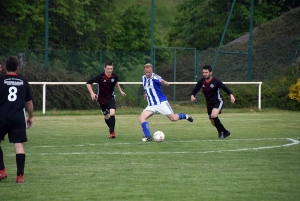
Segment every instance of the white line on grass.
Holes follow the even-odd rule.
[[[164,141],[163,143],[184,143],[203,142],[216,142],[235,141],[252,141],[275,140],[285,140],[290,139],[292,138],[256,138],[252,139],[233,139],[219,140],[221,139],[213,140],[195,140],[177,141]],[[93,144],[89,144],[83,145],[85,144],[71,145],[67,145],[70,147],[76,147],[101,146],[121,145],[129,145],[138,144],[142,144],[142,142],[129,143],[127,142],[122,142],[118,143],[109,143]],[[27,148],[34,148],[32,149],[41,148],[47,148],[62,147],[60,146],[56,146],[47,145],[43,146],[32,146]],[[294,137],[293,139],[300,139],[300,137]],[[67,146],[65,145],[61,145],[65,147]],[[148,141],[147,143],[149,143]]]
[[[212,153],[229,152],[233,152],[250,151],[254,150],[271,149],[275,148],[286,147],[299,144],[299,140],[295,140],[300,138],[299,137],[295,138],[271,138],[249,139],[234,139],[226,140],[227,141],[240,141],[244,140],[249,141],[258,140],[262,141],[263,140],[287,140],[291,142],[286,144],[280,145],[269,146],[265,146],[253,148],[243,148],[237,149],[221,150],[217,150],[193,152],[188,151],[186,152],[133,152],[75,152],[51,153],[47,153],[27,154],[28,155],[55,155],[53,154],[62,155],[136,155],[157,154],[201,154]],[[192,140],[194,141],[172,141],[175,142],[188,143],[193,142],[197,142],[201,141],[206,142],[216,141],[221,142],[225,142],[225,140]],[[81,146],[79,147],[88,146],[97,146],[97,144],[91,144],[87,145],[72,145],[75,146]],[[30,148],[42,148],[46,147],[47,148],[52,146],[36,146]],[[137,144],[135,143],[117,143],[120,144]],[[5,155],[8,156],[14,156],[14,154],[8,154],[10,155]]]

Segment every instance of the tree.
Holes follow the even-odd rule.
[[[85,1],[70,0],[66,1],[62,0],[49,0],[49,49],[71,49],[82,50],[105,49],[108,44],[110,44],[113,38],[114,29],[113,25],[117,23],[114,12],[114,3],[110,0],[83,0]],[[1,36],[0,48],[38,49],[43,49],[45,45],[45,0],[35,0],[37,1],[27,0],[14,1],[6,0],[1,0],[0,3],[0,38]]]
[[[41,48],[41,44],[45,44],[41,40],[44,36],[40,33],[44,33],[44,15],[42,15],[44,8],[44,0],[37,0],[33,2],[28,0],[13,1],[7,0],[1,0],[0,3],[0,39],[0,48],[8,48],[12,49],[32,47],[37,48]]]
[[[169,42],[171,46],[176,46],[195,47],[201,50],[211,47],[216,47],[218,46],[224,29],[232,3],[232,0],[205,0],[201,1],[195,0],[186,0],[177,7],[178,13],[175,17],[175,19],[171,25],[171,28],[169,32]],[[250,13],[250,0],[240,0],[236,2],[225,38],[224,43],[226,43],[244,34],[249,31]],[[279,16],[283,11],[287,11],[294,6],[299,5],[300,0],[294,0],[299,3],[291,3],[290,1],[268,0],[254,0],[254,26],[257,26],[272,19]]]

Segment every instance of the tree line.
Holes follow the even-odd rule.
[[[66,1],[62,0],[48,0],[48,33],[49,49],[76,50],[111,50],[134,51],[144,51],[150,49],[150,15],[138,4],[125,9],[118,7],[118,1],[114,0],[87,0],[83,1],[71,0]],[[220,35],[224,28],[233,0],[182,0],[181,4],[178,5],[176,14],[167,30],[167,34],[163,36],[158,29],[155,29],[154,38],[154,42],[156,46],[170,46],[193,47],[202,50],[211,47],[217,47],[220,40]],[[0,5],[0,48],[19,49],[45,49],[45,17],[46,5],[45,0],[25,0],[19,1],[1,0]],[[300,6],[300,0],[286,1],[288,0],[254,0],[254,26],[255,26],[275,18],[284,12],[294,8]],[[228,31],[227,42],[249,31],[249,14],[250,0],[237,0]],[[159,6],[159,1],[156,1],[156,7]],[[155,23],[160,23],[156,17]],[[149,0],[149,9],[152,1]]]

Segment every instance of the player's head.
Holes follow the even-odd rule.
[[[10,56],[6,58],[5,63],[5,67],[7,72],[16,72],[18,69],[19,65],[19,61],[17,57],[15,56]]]
[[[111,75],[113,71],[113,63],[111,62],[106,62],[105,65],[104,70],[106,75],[111,76]]]
[[[212,67],[209,65],[207,65],[203,67],[203,69],[202,74],[204,79],[210,79],[210,78],[212,75]]]
[[[144,65],[144,72],[147,78],[150,78],[152,76],[153,70],[152,64],[148,63]]]

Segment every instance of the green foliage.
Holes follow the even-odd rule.
[[[300,102],[300,77],[297,81],[297,83],[292,85],[289,90],[289,94],[288,95],[290,99],[295,100],[299,102]]]
[[[172,24],[169,33],[169,42],[171,46],[195,47],[201,50],[206,49],[209,47],[218,47],[232,4],[232,1],[228,0],[224,1],[216,0],[206,0],[202,1],[190,0],[186,0],[176,8],[179,10]],[[241,0],[236,2],[225,37],[224,43],[227,43],[235,39],[249,31],[250,9],[250,0]],[[272,19],[279,16],[284,11],[283,8],[288,11],[288,6],[290,2],[281,1],[281,3],[275,3],[275,1],[254,1],[254,26],[257,26]],[[296,7],[299,4],[291,4]]]
[[[40,39],[38,42],[37,37],[38,39],[42,30],[43,34],[44,24],[44,18],[43,13],[45,0],[38,0],[33,4],[28,0],[15,1],[5,0],[1,0],[0,5],[1,10],[0,15],[0,48],[25,48],[30,47],[41,48]]]
[[[158,47],[157,39],[161,38],[162,36],[164,43],[164,45],[169,46],[166,44],[166,40],[168,33],[169,27],[176,13],[177,13],[176,6],[185,1],[183,0],[170,0],[164,1],[154,0],[154,14],[155,32],[157,32],[157,36],[156,34],[154,42]],[[117,9],[119,13],[122,13],[125,9],[126,11],[129,7],[136,6],[140,6],[143,13],[142,16],[146,16],[148,20],[148,26],[150,29],[151,9],[151,0],[114,0],[116,4]]]
[[[149,19],[144,13],[138,5],[130,7],[128,9],[124,11],[120,17],[120,28],[116,34],[115,39],[113,43],[113,47],[117,50],[132,51],[143,51],[149,49],[150,28],[149,23]]]
[[[120,13],[115,12],[115,4],[109,0],[91,0],[79,1],[73,0],[67,1],[60,0],[56,1],[49,1],[49,29],[48,31],[49,49],[63,49],[90,50],[111,49],[134,50],[149,49],[149,32],[150,27],[147,23],[147,17],[139,10],[135,7]],[[45,45],[45,1],[35,1],[34,6],[30,0],[14,1],[3,0],[0,4],[3,10],[0,15],[1,22],[0,27],[1,30],[0,35],[1,39],[0,48],[10,47],[8,48],[42,49]],[[126,23],[131,23],[128,27]],[[121,34],[125,34],[123,38]]]
[[[272,80],[268,82],[265,82],[262,86],[262,107],[267,108],[276,108],[280,109],[291,110],[300,111],[300,103],[296,101],[289,99],[289,88],[293,82],[294,84],[296,80],[296,78],[295,77],[288,75],[282,75],[284,76],[276,77]]]

